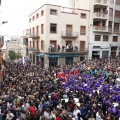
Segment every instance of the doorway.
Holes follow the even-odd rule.
[[[92,59],[99,59],[100,57],[100,51],[92,51]]]
[[[57,64],[58,58],[49,58],[49,66],[52,67],[50,66],[55,67],[57,66]]]
[[[73,65],[73,57],[66,57],[66,64],[69,65]]]

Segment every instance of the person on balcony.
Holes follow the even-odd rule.
[[[70,51],[68,52],[73,52],[73,47],[74,46],[70,45]]]
[[[54,52],[55,51],[55,47],[53,43],[51,46],[51,52]]]
[[[64,52],[64,50],[65,46],[63,44],[62,48],[62,52]]]
[[[69,52],[70,46],[69,48],[69,44],[67,44],[66,48],[66,52]]]
[[[60,45],[58,43],[58,53],[60,50]]]

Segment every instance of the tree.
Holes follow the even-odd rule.
[[[10,60],[15,60],[16,58],[16,53],[12,50],[9,51],[9,56]]]
[[[16,59],[22,58],[22,56],[20,52],[16,53]]]

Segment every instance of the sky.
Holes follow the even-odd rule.
[[[2,21],[8,21],[8,23],[0,25],[0,34],[7,35],[22,35],[22,31],[25,29],[29,28],[29,21],[28,16],[33,12],[44,4],[51,4],[60,5],[64,7],[68,7],[69,5],[69,0],[2,0],[2,2],[0,8],[0,23],[2,23]]]

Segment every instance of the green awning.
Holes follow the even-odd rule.
[[[79,57],[81,55],[79,54],[58,54],[54,55],[56,54],[52,55],[54,54],[50,54],[49,53],[48,58],[58,58],[71,57]]]
[[[44,54],[36,54],[36,56],[41,57],[39,58],[44,58]]]

